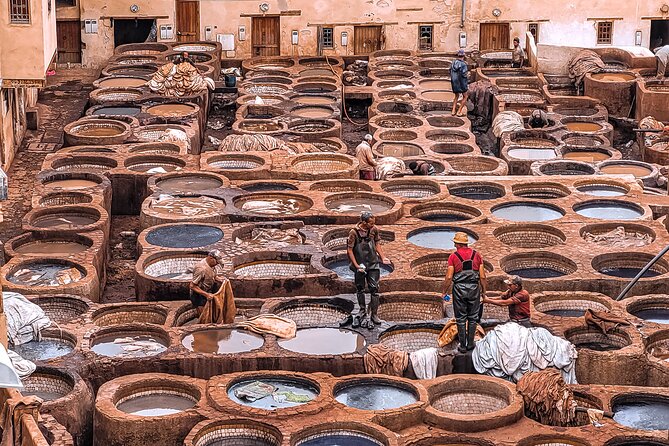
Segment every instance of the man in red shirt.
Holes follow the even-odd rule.
[[[458,349],[461,353],[473,350],[475,346],[475,337],[481,303],[481,295],[485,298],[487,290],[486,274],[482,257],[474,250],[468,247],[469,241],[468,235],[464,232],[457,232],[453,239],[456,249],[454,253],[449,256],[448,265],[444,286],[444,294],[448,295],[452,287],[454,316],[456,320],[459,344]]]
[[[497,298],[484,298],[482,303],[488,303],[499,306],[507,306],[510,320],[519,324],[527,328],[531,328],[530,317],[530,296],[528,292],[522,288],[522,279],[518,276],[514,275],[507,278],[504,282],[509,289]]]

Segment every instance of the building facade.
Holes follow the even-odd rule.
[[[56,55],[56,9],[53,0],[5,0],[0,10],[0,157],[0,165],[6,170],[11,163],[25,133],[27,126],[26,112],[36,105],[38,90],[45,85],[46,72]]]
[[[118,44],[140,42],[147,39],[161,41],[220,40],[224,46],[224,57],[238,59],[264,55],[362,55],[384,48],[398,48],[423,51],[453,51],[461,46],[469,50],[493,50],[509,48],[513,37],[531,31],[538,43],[583,47],[606,46],[638,46],[649,48],[669,43],[669,6],[645,0],[538,2],[530,4],[523,0],[478,1],[466,0],[349,0],[345,3],[328,0],[116,0],[58,0],[58,35],[72,35],[59,48],[60,62],[81,62],[87,66],[101,66]]]

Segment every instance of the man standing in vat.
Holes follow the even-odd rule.
[[[375,168],[377,164],[371,148],[371,143],[373,139],[371,134],[366,134],[363,141],[356,147],[356,157],[359,162],[359,169],[360,179],[365,180],[375,180]]]
[[[450,72],[451,76],[451,80],[452,90],[455,95],[453,100],[452,115],[455,116],[465,116],[467,112],[466,105],[469,94],[468,89],[468,66],[465,60],[465,52],[461,48],[457,53],[457,59],[453,61]],[[458,97],[462,98],[458,103]]]
[[[520,41],[518,37],[514,37],[513,41],[512,60],[512,68],[522,68],[524,64],[526,57],[525,51],[523,49],[520,45]]]
[[[492,298],[484,297],[482,302],[500,306],[507,306],[509,313],[509,319],[527,328],[531,328],[530,315],[530,295],[523,287],[522,279],[516,275],[511,275],[504,282],[507,286],[507,291],[497,298]]]
[[[219,251],[215,250],[209,252],[205,258],[196,263],[193,269],[193,277],[190,283],[190,299],[193,306],[196,310],[199,317],[200,316],[206,303],[214,298],[214,294],[218,291],[223,282],[216,274],[215,268],[221,261],[221,255]]]
[[[481,303],[481,298],[486,299],[487,287],[486,273],[481,255],[469,247],[469,236],[464,232],[457,232],[453,239],[456,249],[449,257],[444,286],[444,300],[448,302],[452,289],[454,316],[455,316],[459,342],[458,351],[462,353],[473,350],[475,346],[475,337]]]
[[[346,325],[351,321],[353,329],[363,325],[370,329],[382,323],[378,316],[378,310],[380,302],[379,290],[380,270],[379,260],[384,264],[390,264],[390,260],[385,256],[380,245],[380,231],[375,225],[375,217],[371,212],[365,211],[361,213],[359,224],[349,232],[347,244],[347,253],[350,263],[349,268],[355,273],[354,278],[357,291],[357,298],[359,306],[359,312],[355,317],[344,320],[341,325]],[[369,314],[369,321],[367,321],[367,308],[365,296],[365,285],[369,290],[370,295]]]

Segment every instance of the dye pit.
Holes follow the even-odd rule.
[[[165,393],[162,394],[157,394],[132,397],[117,404],[117,408],[122,412],[137,416],[148,417],[164,416],[179,413],[192,408],[197,402],[182,396]]]

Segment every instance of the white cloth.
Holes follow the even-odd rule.
[[[433,347],[420,350],[410,353],[409,357],[415,374],[418,379],[434,379],[437,373],[438,355],[438,349]]]
[[[663,64],[668,65],[669,65],[669,45],[666,45],[659,48],[655,50],[655,55]]]
[[[36,369],[36,365],[32,362],[28,360],[23,358],[15,352],[9,349],[7,352],[10,360],[20,379],[31,375]]]
[[[573,344],[566,340],[552,335],[545,329],[537,327],[528,329],[514,322],[510,322],[496,327],[477,343],[472,355],[473,364],[477,372],[517,382],[526,372],[542,370],[548,367],[555,367],[560,371],[565,382],[569,384],[576,384],[575,367],[577,352]]]
[[[514,111],[502,111],[493,119],[492,127],[494,136],[499,138],[505,132],[520,131],[525,129],[523,119],[521,115]]]
[[[7,328],[8,338],[13,345],[20,345],[35,340],[39,340],[41,330],[50,326],[51,322],[42,309],[37,305],[29,301],[26,297],[21,294],[13,292],[3,292],[3,300],[4,310],[7,321]]]
[[[384,180],[397,174],[401,173],[406,170],[406,166],[402,160],[392,157],[385,157],[378,160],[375,169],[375,176],[377,180]]]

